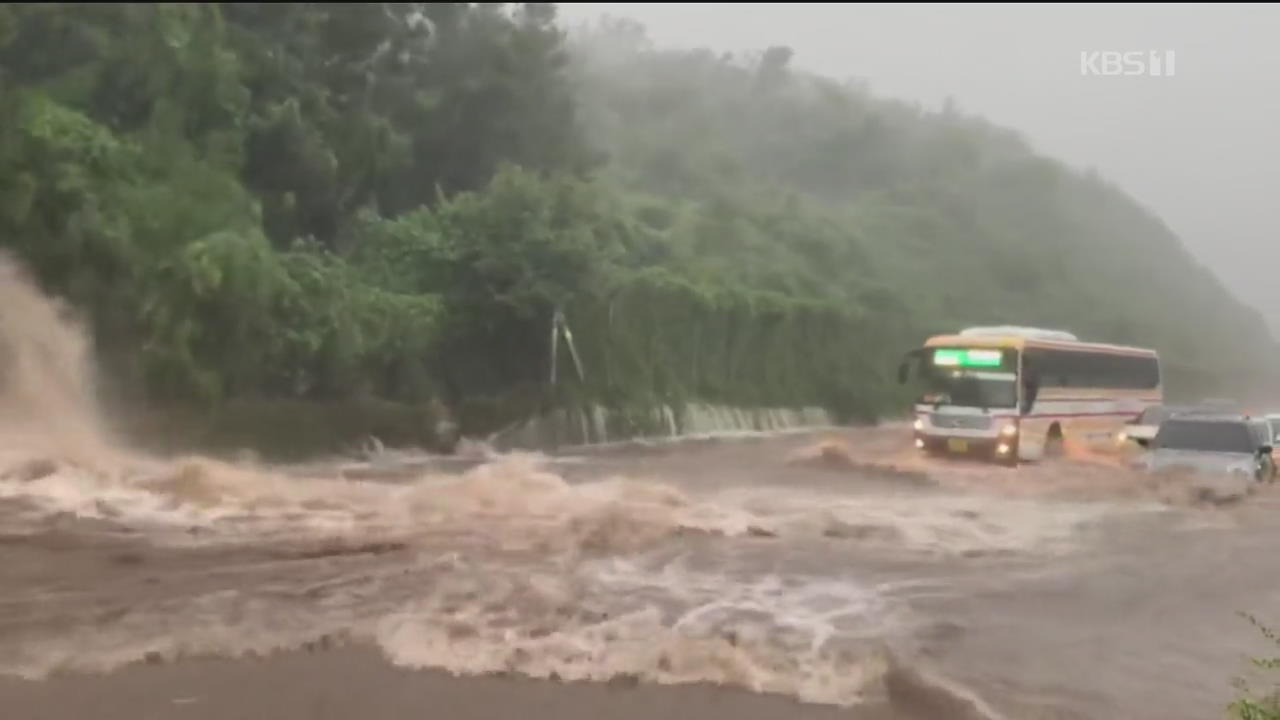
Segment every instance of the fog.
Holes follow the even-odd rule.
[[[1272,240],[1280,230],[1274,195],[1280,184],[1280,94],[1275,92],[1280,70],[1280,47],[1274,42],[1280,7],[1233,5],[860,5],[562,4],[559,12],[572,25],[606,15],[631,18],[644,24],[657,47],[704,47],[738,54],[786,44],[796,52],[792,65],[834,77],[864,80],[875,93],[937,108],[950,96],[960,109],[1020,131],[1038,150],[1080,168],[1094,168],[1160,216],[1240,299],[1258,308],[1275,329],[1280,329],[1279,247]],[[1080,51],[1154,51],[1176,53],[1174,76],[1087,76],[1082,73]]]

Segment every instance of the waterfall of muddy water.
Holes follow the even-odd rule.
[[[110,444],[104,442],[98,414],[94,406],[91,357],[85,335],[72,317],[69,306],[42,297],[21,267],[6,255],[0,253],[0,430],[6,438],[3,449],[11,451],[19,448],[27,452],[55,452],[67,458],[90,464],[108,463],[113,453]]]
[[[284,472],[193,457],[170,461],[143,456],[110,441],[94,404],[88,350],[80,331],[7,260],[0,269],[0,674],[38,680],[64,670],[107,672],[128,664],[204,655],[233,657],[344,643],[371,643],[396,665],[466,674],[500,672],[569,680],[635,679],[651,683],[708,682],[842,706],[945,694],[953,717],[999,717],[992,706],[1017,710],[1013,717],[1177,717],[1179,707],[1212,707],[1217,691],[1194,682],[1202,656],[1221,661],[1206,633],[1231,635],[1218,621],[1171,639],[1137,622],[1116,628],[1118,612],[1141,613],[1144,586],[1161,589],[1159,619],[1195,624],[1195,567],[1214,568],[1214,589],[1274,593],[1256,574],[1243,583],[1220,557],[1246,558],[1272,546],[1262,541],[1230,549],[1223,538],[1246,521],[1226,510],[1191,522],[1140,481],[1096,465],[1008,472],[981,466],[940,469],[903,452],[901,429],[855,431],[817,450],[803,437],[569,458],[474,451],[477,467],[461,473],[423,472],[395,482],[355,482],[333,473]],[[1148,541],[1162,572],[1143,570]],[[1126,661],[1102,668],[1111,642]],[[1129,658],[1172,657],[1154,670]],[[1176,532],[1207,533],[1188,546]],[[1164,532],[1156,542],[1133,528]],[[1111,586],[1126,589],[1113,608]]]

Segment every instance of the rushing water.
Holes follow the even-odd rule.
[[[105,672],[129,663],[203,655],[238,656],[345,641],[373,644],[397,665],[589,680],[629,677],[652,683],[712,682],[843,706],[882,698],[901,677],[955,699],[975,718],[1219,718],[1245,654],[1259,649],[1257,636],[1235,612],[1275,613],[1280,589],[1273,569],[1280,504],[1265,490],[1232,505],[1203,505],[1179,483],[1132,476],[1105,457],[1020,469],[926,463],[910,452],[903,427],[852,430],[820,438],[799,436],[627,446],[570,457],[479,453],[470,469],[446,471],[426,459],[412,471],[332,464],[282,468],[144,456],[111,439],[93,402],[89,352],[73,324],[7,265],[0,265],[0,641],[0,672],[37,681],[60,669]]]

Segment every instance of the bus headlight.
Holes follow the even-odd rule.
[[[1017,435],[1018,431],[1018,426],[1013,423],[1008,423],[1000,428],[1000,435],[1003,437],[1012,437]]]
[[[918,418],[913,422],[913,428],[917,431],[921,431],[924,427],[924,423],[922,418]]]
[[[1001,442],[996,446],[996,451],[998,455],[1007,455],[1010,451],[1010,446],[1006,443]]]
[[[917,438],[915,441],[915,447],[918,449],[923,449],[925,444],[923,439]]]

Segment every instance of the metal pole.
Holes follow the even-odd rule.
[[[559,311],[556,311],[553,315],[551,323],[550,334],[550,384],[555,385],[557,381],[557,356],[559,316]]]
[[[562,314],[559,317],[563,333],[567,343],[580,381],[584,381],[584,371],[572,337],[572,334]]]

